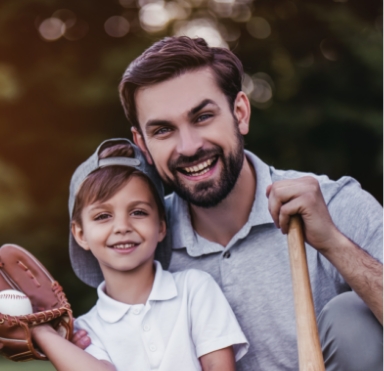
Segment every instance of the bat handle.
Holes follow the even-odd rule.
[[[288,243],[291,271],[294,299],[295,307],[299,366],[299,371],[325,371],[324,363],[319,338],[313,300],[308,270],[301,219],[298,215],[290,217],[288,236]]]

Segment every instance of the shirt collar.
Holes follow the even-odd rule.
[[[99,298],[96,305],[98,314],[105,322],[114,323],[120,320],[132,307],[137,306],[124,303],[114,300],[105,293],[105,280],[97,287],[98,298]],[[163,270],[161,264],[155,260],[154,262],[156,270],[153,286],[147,301],[146,306],[149,305],[149,301],[159,301],[172,299],[177,296],[177,286],[171,273]]]
[[[186,248],[190,256],[198,256],[215,252],[223,251],[223,247],[216,243],[211,242],[197,235],[192,226],[188,205],[188,203],[175,194],[173,194],[172,205],[172,226],[173,248]],[[274,223],[268,209],[268,200],[266,194],[266,190],[268,185],[272,184],[270,171],[270,167],[252,153],[246,150],[245,153],[247,158],[255,170],[257,183],[255,196],[252,208],[247,222],[228,244],[228,248],[235,243],[238,239],[246,237],[253,226],[270,223]]]

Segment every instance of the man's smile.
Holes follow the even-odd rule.
[[[192,176],[199,176],[204,174],[208,172],[215,164],[217,162],[218,156],[217,156],[210,158],[194,165],[193,166],[185,167],[178,167],[177,170],[183,174],[185,175]]]

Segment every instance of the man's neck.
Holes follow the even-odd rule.
[[[254,167],[245,156],[244,163],[238,179],[234,188],[226,198],[216,206],[211,208],[204,208],[189,204],[189,207],[193,228],[199,235],[210,241],[218,243],[223,246],[226,246],[232,238],[244,225],[247,221],[253,205],[256,191],[256,175]]]

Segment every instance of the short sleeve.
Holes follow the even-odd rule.
[[[337,181],[340,187],[338,192],[332,198],[328,204],[329,211],[335,224],[341,232],[376,259],[381,262],[383,261],[383,209],[376,199],[366,191],[362,190],[360,185],[355,179],[348,177],[343,177]]]
[[[111,363],[113,363],[99,338],[93,329],[90,322],[87,319],[85,314],[84,316],[80,317],[75,320],[74,327],[75,331],[82,329],[86,331],[91,340],[91,344],[84,350],[97,359],[101,360],[105,360]]]
[[[239,325],[236,318],[225,297],[218,285],[210,275],[204,272],[196,270],[190,270],[188,275],[189,293],[189,303],[191,323],[191,330],[192,336],[196,349],[197,356],[200,357],[206,354],[226,347],[233,346],[236,362],[240,359],[247,353],[249,346],[248,342]]]

